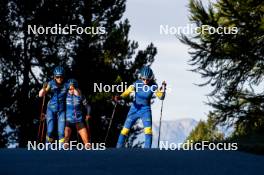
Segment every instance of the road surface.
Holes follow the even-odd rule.
[[[155,149],[148,150],[144,149],[110,149],[102,151],[28,151],[25,149],[0,149],[0,175],[18,174],[21,175],[42,175],[59,174],[63,175],[70,174],[80,175],[89,174],[100,174],[115,175],[119,174],[126,175],[135,174],[154,175],[163,175],[167,174],[180,175],[186,174],[191,175],[220,175],[235,174],[239,175],[260,174],[260,172],[264,170],[264,156],[255,155],[236,151],[162,151]]]

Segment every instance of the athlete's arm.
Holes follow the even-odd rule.
[[[41,97],[45,96],[48,91],[50,90],[50,86],[49,83],[44,83],[43,87],[39,92],[39,97]]]
[[[160,100],[164,100],[165,96],[166,92],[165,94],[166,87],[166,83],[167,82],[163,81],[162,86],[155,92],[156,98],[157,96]]]
[[[73,95],[77,96],[81,96],[81,91],[78,89],[74,89],[73,91]]]
[[[133,91],[134,93],[134,87],[135,86],[131,85],[120,95],[120,97],[125,98],[129,96]]]
[[[72,84],[70,87],[69,85],[68,92],[70,95],[73,95],[77,97],[80,97],[81,95],[81,91],[77,88],[75,88]]]
[[[82,101],[83,106],[85,107],[86,113],[86,117],[86,118],[90,118],[91,117],[87,117],[88,116],[90,116],[91,112],[91,107],[88,103],[85,97],[83,96],[82,95],[83,100]]]
[[[129,96],[133,91],[134,93],[134,87],[135,86],[131,85],[119,96],[114,96],[113,99],[115,102],[119,102],[118,101],[122,99],[120,98],[125,98]]]

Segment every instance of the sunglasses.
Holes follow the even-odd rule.
[[[55,79],[63,79],[63,77],[61,76],[55,76]]]
[[[75,88],[74,84],[69,84],[70,87],[74,87]]]
[[[143,81],[151,81],[148,79],[142,78]]]

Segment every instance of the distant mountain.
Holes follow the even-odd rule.
[[[168,143],[183,143],[190,133],[198,123],[196,120],[189,118],[184,118],[186,119],[181,119],[169,121],[162,121],[161,132],[160,140],[163,141],[168,141]],[[159,126],[159,121],[153,121],[152,128],[153,126],[153,142],[152,147],[155,148],[157,147],[158,138]],[[137,139],[133,142],[136,143],[139,141],[144,141],[144,135],[143,133],[139,135],[138,135]],[[137,124],[142,126],[141,122],[140,122]]]

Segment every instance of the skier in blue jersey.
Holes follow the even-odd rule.
[[[63,67],[62,66],[58,66],[53,70],[54,79],[44,84],[43,88],[41,89],[39,93],[39,97],[44,97],[47,93],[51,94],[51,98],[47,105],[46,118],[47,126],[46,143],[50,143],[54,141],[54,132],[56,122],[58,126],[57,128],[58,136],[59,143],[63,144],[64,142],[64,138],[65,118],[65,103],[67,91],[67,86],[64,82],[65,71]]]
[[[141,69],[140,74],[140,78],[126,89],[121,95],[122,96],[116,96],[115,99],[117,102],[120,98],[124,98],[128,96],[133,92],[135,93],[134,101],[133,102],[128,113],[124,126],[120,133],[116,147],[119,148],[123,147],[127,136],[128,136],[130,129],[139,117],[142,121],[144,126],[145,142],[144,148],[151,148],[152,140],[152,123],[151,104],[151,100],[154,95],[160,99],[163,100],[165,97],[165,90],[166,84],[167,83],[163,82],[163,87],[159,88],[154,80],[154,76],[153,72],[151,68],[147,66],[146,66]]]
[[[90,141],[90,135],[88,129],[88,122],[86,122],[90,117],[91,108],[84,96],[82,95],[80,90],[78,88],[78,82],[74,79],[69,79],[67,85],[68,83],[68,91],[66,99],[66,117],[65,138],[65,143],[69,143],[70,138],[72,131],[73,128],[76,128],[77,131],[81,137],[84,144],[85,144],[86,148],[90,147],[89,139]]]

